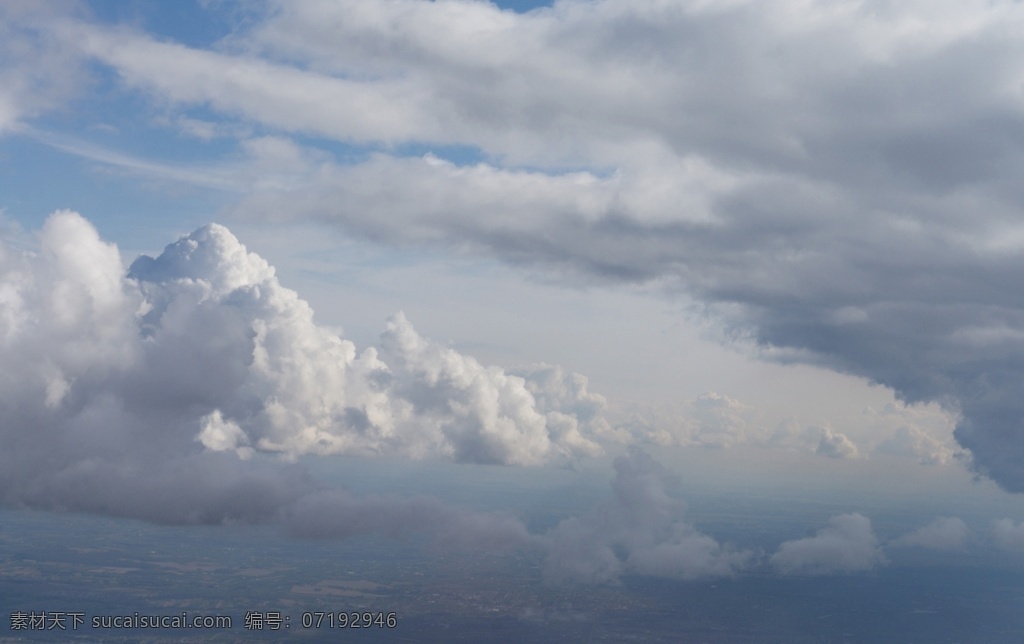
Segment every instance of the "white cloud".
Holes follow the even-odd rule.
[[[528,373],[531,382],[421,337],[400,313],[389,321],[379,347],[357,352],[354,345],[315,323],[310,305],[277,281],[274,269],[221,226],[208,225],[168,246],[159,257],[140,256],[126,274],[116,247],[101,240],[92,225],[75,213],[65,211],[51,215],[40,233],[38,253],[6,246],[0,256],[0,360],[5,366],[0,382],[5,418],[0,434],[6,447],[0,457],[0,494],[8,502],[99,511],[175,522],[270,515],[291,496],[300,498],[313,488],[256,455],[369,454],[450,458],[458,461],[526,465],[565,461],[601,451],[589,432],[601,430],[603,398],[587,391],[585,378],[548,365]],[[250,477],[277,489],[263,505],[246,495],[237,508],[221,497]],[[141,498],[158,484],[167,487],[145,508]],[[183,491],[180,502],[171,498],[174,488]],[[223,476],[206,467],[225,467]]]
[[[970,535],[970,531],[964,521],[958,518],[942,517],[936,519],[929,524],[889,542],[888,546],[915,546],[935,550],[959,550],[964,548]]]
[[[534,465],[553,459],[598,452],[598,446],[580,434],[571,415],[539,412],[524,380],[420,337],[401,313],[390,319],[378,347],[357,352],[353,344],[314,324],[312,309],[293,292],[280,286],[267,262],[249,252],[223,227],[209,226],[168,247],[159,258],[139,258],[128,273],[138,281],[150,307],[141,326],[150,339],[149,353],[157,363],[172,362],[166,352],[180,353],[200,346],[206,361],[219,353],[220,385],[237,380],[211,404],[242,432],[245,442],[261,450],[291,455],[400,453],[412,456],[442,455],[459,461]],[[230,356],[225,353],[226,346],[234,345]]]
[[[1011,63],[1018,55],[1009,26],[1020,22],[1020,10],[1011,3],[964,3],[925,10],[918,4],[773,2],[720,5],[713,11],[696,2],[563,2],[549,10],[517,15],[484,3],[403,1],[380,4],[351,0],[328,4],[277,3],[249,30],[224,41],[219,52],[195,50],[122,29],[105,29],[81,24],[66,27],[63,36],[118,70],[124,82],[187,105],[205,105],[279,128],[350,140],[455,142],[479,145],[491,154],[534,165],[543,158],[618,164],[634,150],[660,140],[677,150],[714,147],[722,157],[778,155],[795,163],[809,159],[821,138],[833,137],[848,115],[871,127],[903,128],[927,98],[922,92],[892,95],[888,86],[904,76],[929,92],[945,91],[929,74],[958,46],[987,47],[1004,56],[980,78],[971,78],[969,65],[947,66],[948,72],[1008,106],[1019,74]],[[979,104],[958,93],[947,92],[949,102],[924,113],[936,123]],[[854,93],[878,111],[866,112],[841,101]],[[884,110],[902,117],[884,126],[876,116]],[[826,109],[843,111],[827,118]]]
[[[784,542],[770,559],[771,565],[782,574],[805,574],[816,575],[867,571],[886,561],[872,530],[870,520],[858,513],[834,516],[830,519],[827,527],[821,529],[815,536]]]
[[[407,100],[419,92],[416,83],[400,79],[367,82],[318,74],[254,58],[199,50],[170,42],[162,42],[126,29],[114,29],[67,21],[58,31],[66,40],[77,42],[85,55],[96,58],[117,69],[123,82],[160,95],[173,102],[184,104],[208,104],[218,110],[290,131],[322,134],[342,140],[373,140],[396,141],[435,129],[430,116],[418,108],[418,101]]]
[[[847,459],[856,458],[860,455],[857,447],[842,433],[833,432],[830,428],[826,427],[816,428],[820,434],[820,436],[816,450],[817,454],[831,458],[840,459]]]
[[[206,448],[213,451],[233,451],[244,460],[252,456],[253,450],[248,444],[248,438],[238,424],[229,420],[225,420],[219,410],[215,410],[201,419],[201,430],[196,439]]]
[[[395,413],[400,430],[410,437],[429,437],[438,443],[437,450],[459,461],[535,465],[551,459],[600,453],[598,445],[580,433],[577,417],[560,409],[542,412],[523,378],[509,374],[496,367],[484,367],[474,359],[421,338],[401,314],[390,320],[381,340],[381,355],[391,366],[394,380],[388,390],[401,400]],[[585,380],[574,374],[549,379],[545,384],[551,391],[544,396],[545,405],[564,401],[571,406],[573,400],[563,400],[567,380],[581,382],[585,392]],[[592,419],[595,410],[587,410]]]
[[[0,335],[7,375],[0,390],[0,397],[15,407],[33,400],[48,401],[52,407],[64,400],[75,381],[81,378],[101,379],[131,363],[136,357],[136,346],[125,342],[141,300],[123,285],[120,257],[115,246],[102,242],[89,224],[73,213],[61,211],[49,218],[40,234],[39,251],[33,254],[10,246],[0,256],[0,272],[3,276],[3,295],[0,299]]]

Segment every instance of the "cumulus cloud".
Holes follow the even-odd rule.
[[[544,399],[544,408],[539,409],[525,379],[494,367],[483,367],[474,359],[420,338],[402,315],[390,319],[381,341],[381,355],[393,366],[392,373],[395,379],[389,388],[401,401],[396,415],[400,426],[439,444],[439,450],[458,461],[489,463],[538,464],[556,456],[596,455],[600,450],[597,444],[581,434],[578,418],[559,409],[561,401],[571,404],[563,390],[578,383],[585,393],[585,377],[559,374],[543,383],[551,389]],[[597,410],[587,409],[589,420],[593,419]],[[540,393],[535,379],[531,387]]]
[[[144,295],[146,310],[140,321],[145,357],[154,362],[143,371],[161,374],[152,388],[163,391],[187,381],[215,406],[204,417],[199,440],[209,449],[249,448],[286,454],[399,453],[414,456],[442,455],[458,461],[504,464],[539,464],[552,458],[596,453],[599,447],[581,434],[575,416],[555,409],[542,413],[523,379],[421,337],[400,312],[389,320],[378,347],[358,352],[353,344],[314,323],[312,309],[292,291],[279,285],[271,266],[240,244],[225,227],[210,225],[169,246],[158,258],[140,257],[127,272]],[[580,376],[560,374],[546,383],[554,400],[565,379]],[[186,375],[198,367],[211,378],[205,383]],[[200,364],[181,359],[182,354],[198,356]]]
[[[872,529],[870,520],[860,514],[852,513],[832,517],[825,528],[820,529],[815,536],[784,542],[770,559],[770,564],[782,574],[814,575],[867,571],[886,561]]]
[[[701,533],[682,519],[684,504],[673,496],[674,479],[666,469],[643,451],[636,448],[615,460],[616,477],[612,483],[613,497],[587,515],[564,520],[545,536],[548,552],[544,575],[551,583],[600,583],[615,582],[625,574],[687,579],[710,576],[728,576],[749,565],[754,553],[730,548]]]
[[[970,535],[970,531],[965,522],[959,518],[941,517],[936,519],[929,524],[889,542],[888,546],[913,546],[936,550],[958,550],[964,548]]]
[[[287,512],[298,518],[311,504],[334,505],[341,516],[357,516],[375,504],[387,506],[397,526],[401,515],[431,512],[429,502],[391,503],[331,496],[297,469],[271,457],[290,459],[306,454],[385,454],[499,464],[541,464],[599,452],[599,445],[584,434],[599,424],[603,398],[587,391],[585,378],[549,366],[538,368],[530,382],[421,337],[400,313],[389,321],[377,347],[358,352],[352,343],[316,324],[309,304],[278,282],[273,268],[220,225],[207,225],[171,244],[157,257],[142,256],[125,272],[117,247],[102,241],[94,228],[75,212],[52,214],[39,234],[38,251],[0,246],[0,401],[4,421],[0,426],[0,497],[7,503],[108,513],[174,523],[270,520]],[[445,510],[439,516],[482,525],[494,522]]]

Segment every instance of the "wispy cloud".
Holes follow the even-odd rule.
[[[240,180],[239,173],[227,167],[195,164],[187,165],[178,165],[158,162],[151,159],[125,153],[69,135],[40,130],[30,126],[20,124],[12,127],[13,132],[30,138],[49,147],[101,164],[122,170],[129,174],[163,182],[179,182],[197,186],[239,193],[244,193],[250,184]]]

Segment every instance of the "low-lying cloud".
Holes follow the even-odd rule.
[[[589,514],[564,520],[544,536],[549,552],[544,571],[545,579],[553,583],[614,583],[624,574],[684,579],[713,576],[730,576],[748,566],[754,558],[754,553],[721,545],[715,539],[701,533],[683,519],[684,503],[673,495],[675,480],[666,469],[643,451],[635,449],[615,460],[616,477],[612,483],[613,495]]]
[[[770,558],[770,563],[779,573],[794,575],[818,575],[867,571],[884,562],[885,558],[868,518],[856,513],[851,513],[832,517],[827,526],[819,530],[815,536],[784,542]]]

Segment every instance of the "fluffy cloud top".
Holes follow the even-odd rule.
[[[815,536],[784,542],[770,559],[771,565],[782,574],[808,574],[813,575],[867,571],[886,560],[872,529],[870,520],[859,514],[852,513],[832,517],[825,528],[820,529]]]
[[[0,253],[0,399],[5,422],[0,427],[0,498],[18,504],[100,511],[174,522],[266,518],[317,487],[286,467],[242,463],[259,454],[391,454],[497,464],[536,464],[596,453],[600,447],[584,434],[601,426],[602,399],[586,391],[586,378],[546,366],[527,373],[528,381],[420,337],[401,313],[389,320],[379,347],[357,352],[353,344],[315,324],[310,306],[278,282],[272,267],[244,247],[224,226],[208,225],[168,246],[158,258],[140,257],[126,273],[115,246],[102,242],[93,227],[79,215],[65,211],[51,215],[40,234],[37,254],[3,246]]]
[[[209,225],[171,245],[158,258],[139,257],[127,274],[138,283],[147,309],[140,321],[148,372],[160,373],[160,389],[186,383],[215,407],[203,417],[200,441],[209,449],[254,449],[287,454],[398,453],[415,456],[445,456],[458,461],[504,464],[538,464],[553,458],[596,453],[597,445],[581,435],[576,417],[556,411],[541,413],[523,379],[420,337],[400,312],[388,321],[379,346],[357,353],[353,344],[314,324],[311,308],[292,291],[281,286],[268,263],[245,249],[225,227]],[[563,396],[564,384],[553,378],[548,395],[556,401]]]

